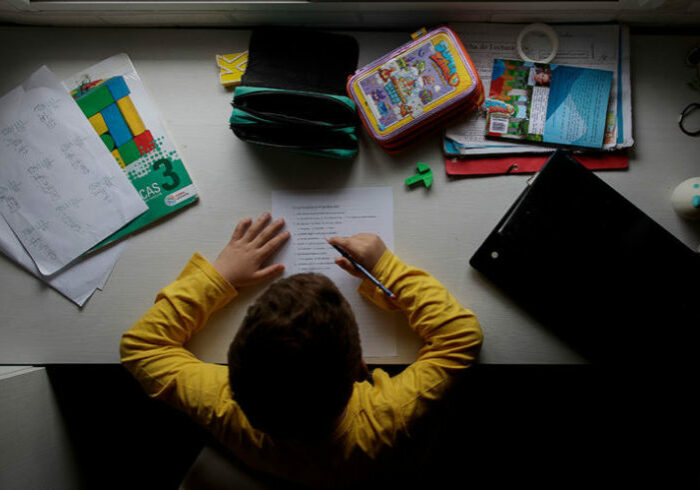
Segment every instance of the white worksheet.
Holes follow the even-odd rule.
[[[31,75],[24,83],[0,98],[0,211],[16,236],[31,257],[42,275],[52,275],[148,209],[136,190],[122,171],[83,113],[52,72],[44,66]]]
[[[396,356],[397,352],[395,333],[391,316],[368,301],[356,291],[362,280],[349,275],[333,262],[340,254],[326,242],[326,238],[337,236],[348,236],[363,232],[378,234],[389,248],[393,248],[393,196],[391,187],[368,187],[364,188],[346,188],[333,191],[273,191],[271,209],[274,218],[284,218],[292,237],[274,260],[285,265],[285,275],[307,272],[321,273],[332,279],[352,306],[359,327],[364,357]]]

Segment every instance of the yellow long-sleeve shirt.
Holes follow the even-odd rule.
[[[425,341],[417,360],[398,375],[391,377],[381,369],[374,369],[371,381],[356,382],[344,415],[331,437],[324,442],[306,443],[275,439],[251,426],[229,387],[227,366],[202,362],[182,346],[198,331],[205,326],[210,315],[235,297],[238,293],[201,255],[195,254],[177,279],[158,294],[154,305],[121,339],[121,356],[123,364],[139,381],[149,396],[164,400],[185,412],[210,431],[241,460],[250,466],[289,480],[315,487],[336,487],[363,478],[375,462],[403,437],[410,436],[411,424],[424,414],[432,402],[440,399],[457,374],[472,364],[481,346],[482,334],[476,317],[466,309],[434,278],[421,270],[407,266],[387,249],[371,273],[397,295],[397,300],[391,301],[369,281],[364,281],[358,290],[381,308],[404,311],[411,328]]]

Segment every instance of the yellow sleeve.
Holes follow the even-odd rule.
[[[186,412],[202,424],[215,430],[222,417],[229,418],[239,411],[237,405],[232,401],[228,381],[228,370],[226,366],[204,363],[183,347],[193,334],[203,327],[212,313],[226,304],[238,293],[201,255],[195,253],[175,282],[160,291],[153,306],[135,325],[122,336],[120,350],[122,363],[140,383],[149,396],[163,400]]]
[[[398,297],[393,301],[368,280],[362,282],[359,291],[382,308],[402,311],[407,317],[410,327],[420,336],[424,343],[419,352],[418,359],[398,375],[390,377],[381,368],[373,371],[373,384],[366,383],[358,392],[358,403],[361,410],[371,411],[373,415],[365,418],[366,427],[359,431],[368,434],[382,434],[381,439],[391,444],[398,432],[409,427],[411,421],[421,416],[428,408],[432,401],[440,399],[458,374],[471,366],[479,352],[482,342],[482,331],[474,314],[462,306],[435,278],[423,271],[403,264],[394,254],[387,250],[372,271],[373,275]],[[368,447],[374,445],[369,441],[364,441]]]

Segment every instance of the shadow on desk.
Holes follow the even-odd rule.
[[[376,476],[374,483],[362,488],[447,488],[499,488],[535,482],[537,487],[622,486],[659,484],[661,488],[680,488],[674,484],[698,483],[694,454],[684,448],[695,447],[697,403],[677,393],[658,389],[641,366],[638,379],[592,366],[477,366],[469,372],[437,411],[418,428],[410,448],[402,450],[402,464]],[[204,447],[216,447],[206,433],[184,415],[142,393],[137,383],[118,365],[94,366],[52,366],[47,369],[75,450],[85,488],[178,489]],[[280,488],[279,483],[243,470],[235,488]],[[400,367],[386,366],[386,370],[398,372]],[[222,459],[217,456],[213,464],[222,465]]]

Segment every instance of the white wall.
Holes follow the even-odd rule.
[[[0,366],[0,489],[7,490],[50,489],[56,490],[80,488],[79,474],[62,417],[52,392],[47,373],[45,368]]]
[[[0,21],[24,24],[80,26],[84,25],[175,26],[247,26],[265,24],[288,24],[343,28],[381,27],[412,28],[446,22],[528,22],[532,21],[553,22],[593,22],[616,21],[637,25],[700,25],[700,0],[628,0],[585,2],[556,1],[552,2],[334,2],[309,2],[292,0],[283,2],[219,1],[138,2],[132,3],[121,1],[70,1],[0,0]]]

